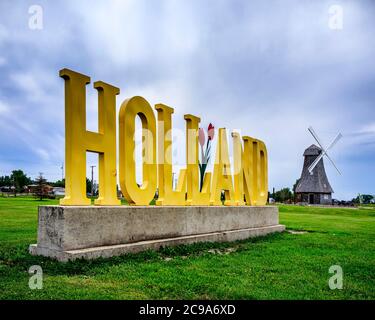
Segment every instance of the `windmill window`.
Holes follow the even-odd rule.
[[[325,187],[323,188],[327,188],[327,185],[326,184],[322,185]]]
[[[324,195],[324,200],[328,200],[329,198],[327,194]]]

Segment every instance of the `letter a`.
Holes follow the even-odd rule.
[[[235,198],[233,184],[231,170],[229,156],[228,145],[226,135],[226,128],[220,128],[216,151],[216,157],[214,167],[213,177],[212,182],[212,189],[210,201],[210,205],[221,205],[221,193],[223,189],[225,193],[225,200],[224,205],[235,205],[234,200]]]

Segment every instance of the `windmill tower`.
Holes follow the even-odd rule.
[[[332,204],[332,193],[334,192],[329,182],[324,168],[323,157],[320,157],[323,151],[321,148],[313,144],[304,151],[304,163],[300,179],[299,180],[295,189],[296,202],[314,204]],[[317,161],[313,170],[309,169],[316,159]]]

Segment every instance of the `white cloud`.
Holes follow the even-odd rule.
[[[37,154],[41,157],[41,159],[46,161],[50,160],[50,157],[49,152],[42,148],[36,148],[34,149]]]
[[[9,108],[6,103],[5,103],[0,100],[0,115],[3,115],[9,112]]]
[[[363,126],[358,132],[362,134],[375,134],[375,122],[371,123],[370,123]]]

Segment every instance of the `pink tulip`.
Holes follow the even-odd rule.
[[[213,140],[214,136],[214,126],[210,123],[208,127],[208,138],[209,140]]]
[[[199,128],[199,143],[201,146],[202,147],[204,146],[205,140],[205,134],[203,129],[201,128]]]

